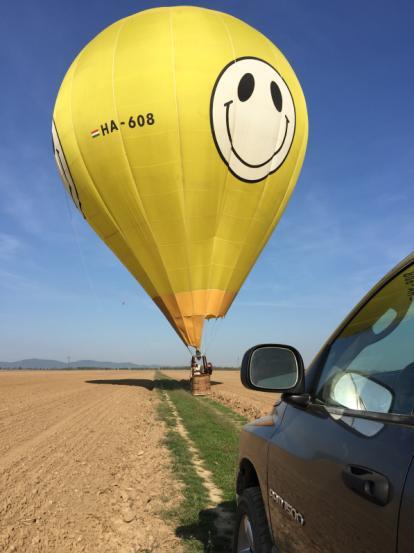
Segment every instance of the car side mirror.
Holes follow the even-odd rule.
[[[301,394],[304,390],[304,367],[303,360],[299,352],[294,348],[288,345],[268,344],[253,346],[245,354],[242,361],[241,370],[241,381],[245,387],[256,390],[272,392],[278,392],[294,394]]]

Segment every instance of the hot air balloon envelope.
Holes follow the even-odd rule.
[[[307,139],[307,113],[303,93],[294,72],[280,51],[262,34],[230,15],[195,7],[172,7],[147,10],[114,23],[91,41],[78,55],[63,80],[55,105],[52,130],[56,161],[65,186],[76,205],[88,222],[134,276],[159,307],[186,344],[199,347],[204,319],[224,316],[279,219],[293,190],[303,161]]]

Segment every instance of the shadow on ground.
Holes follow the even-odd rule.
[[[144,379],[137,379],[129,378],[127,379],[105,379],[87,380],[86,383],[93,384],[116,385],[120,385],[142,387],[151,391],[155,389],[170,390],[175,390],[179,389],[190,390],[190,384],[189,380],[183,380],[165,379],[160,380]],[[210,384],[215,385],[222,384],[222,382],[216,381],[211,381]]]
[[[232,549],[232,542],[236,505],[236,501],[228,501],[222,503],[215,508],[203,510],[199,514],[199,518],[197,522],[187,525],[179,526],[176,530],[176,535],[181,538],[188,540],[195,539],[202,544],[204,553],[230,553]]]

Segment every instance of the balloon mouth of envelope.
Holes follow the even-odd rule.
[[[288,127],[290,122],[287,116],[285,114],[285,120],[286,122],[284,136],[281,144],[271,156],[265,161],[259,164],[251,164],[244,160],[238,153],[234,147],[230,129],[229,114],[230,110],[230,106],[233,102],[233,100],[230,100],[223,105],[226,107],[226,126],[227,132],[231,147],[231,150],[237,158],[241,162],[248,167],[253,168],[260,168],[268,164],[281,150],[285,143],[287,136],[288,131]]]

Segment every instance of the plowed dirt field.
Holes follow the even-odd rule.
[[[153,372],[92,371],[34,372],[0,372],[0,551],[6,553],[49,553],[85,552],[90,553],[181,552],[181,546],[170,523],[165,522],[165,512],[180,495],[179,486],[171,474],[169,453],[162,443],[165,428],[156,418],[155,408],[159,397],[153,392]]]
[[[212,397],[221,402],[248,418],[252,419],[269,414],[279,395],[255,391],[247,389],[241,384],[239,371],[232,371],[218,370],[213,372],[211,383]],[[163,373],[175,379],[188,381],[189,377],[189,371],[183,370],[162,370]]]
[[[143,552],[178,553],[183,550],[173,524],[165,513],[180,498],[180,487],[171,471],[170,455],[163,442],[165,428],[155,415],[159,395],[154,392],[154,371],[0,371],[0,553],[134,553]],[[247,390],[241,385],[238,371],[215,371],[212,380],[213,397],[249,418],[253,418],[269,412],[277,396]],[[188,371],[162,371],[170,376],[188,385]]]

